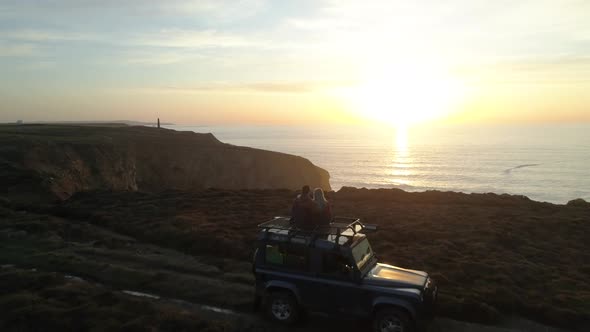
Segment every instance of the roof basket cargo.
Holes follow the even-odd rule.
[[[278,216],[257,226],[267,233],[271,232],[275,233],[280,232],[288,236],[289,240],[296,236],[308,237],[312,238],[316,236],[329,235],[335,236],[335,243],[339,245],[341,237],[351,238],[360,233],[365,234],[377,231],[377,225],[371,224],[362,224],[359,218],[339,217],[335,217],[329,225],[319,225],[312,228],[300,228],[290,221],[290,217],[282,216]],[[308,242],[312,243],[313,241]]]

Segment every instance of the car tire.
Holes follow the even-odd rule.
[[[378,311],[374,317],[373,322],[373,332],[414,332],[414,327],[410,319],[407,314],[403,311],[399,309],[393,308],[383,308]]]
[[[266,313],[270,319],[276,322],[287,325],[293,325],[299,320],[300,314],[299,306],[296,300],[289,292],[281,291],[269,293],[266,299]]]

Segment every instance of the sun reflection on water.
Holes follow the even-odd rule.
[[[393,154],[393,162],[391,166],[389,182],[395,184],[411,185],[412,181],[408,178],[412,175],[411,164],[411,159],[409,155],[408,131],[406,126],[399,126],[396,130],[394,149]]]
[[[401,126],[396,129],[396,158],[397,160],[397,156],[406,158],[408,154],[408,134],[407,127],[403,126]]]

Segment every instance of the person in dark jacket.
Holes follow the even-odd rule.
[[[315,188],[313,196],[313,201],[315,206],[314,210],[315,216],[315,222],[320,225],[327,225],[331,222],[332,218],[332,214],[331,207],[329,201],[325,197],[323,190],[320,188]]]
[[[306,185],[302,187],[301,195],[300,193],[293,203],[292,210],[292,214],[291,221],[298,227],[305,228],[311,226],[313,223],[313,217],[314,203],[312,200],[310,187]]]

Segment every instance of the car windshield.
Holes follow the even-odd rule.
[[[357,243],[352,249],[352,253],[358,268],[360,269],[370,260],[373,255],[372,249],[367,238],[364,239]]]

